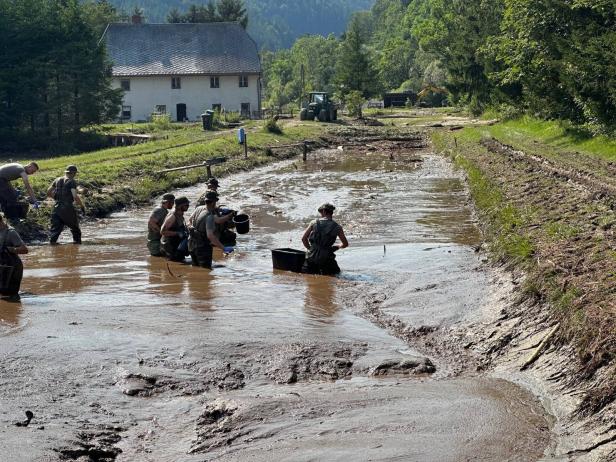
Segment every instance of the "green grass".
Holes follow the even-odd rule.
[[[526,116],[515,120],[508,121],[491,126],[476,128],[484,136],[491,136],[505,143],[523,148],[533,145],[535,140],[553,149],[560,151],[579,152],[599,157],[611,161],[616,160],[616,139],[603,136],[593,136],[564,122],[541,120]]]

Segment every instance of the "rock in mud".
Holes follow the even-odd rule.
[[[123,393],[129,396],[147,396],[151,395],[152,391],[155,387],[157,382],[157,378],[152,376],[148,376],[140,374],[127,373],[116,382],[116,385],[121,389]]]
[[[369,371],[369,375],[374,376],[399,375],[405,375],[428,374],[434,373],[436,369],[433,363],[428,358],[416,357],[410,358],[392,358],[383,360]]]
[[[233,401],[219,398],[211,402],[206,404],[205,408],[198,420],[196,426],[197,439],[192,446],[189,452],[192,453],[202,452],[228,444],[239,435],[233,437],[231,433],[235,426],[232,418],[238,409],[238,405]]]
[[[107,427],[99,430],[85,431],[78,434],[78,441],[75,442],[74,447],[68,448],[62,448],[57,450],[60,460],[74,460],[92,462],[114,462],[122,450],[115,446],[121,439],[120,432],[125,430],[120,427]]]
[[[277,383],[286,384],[314,380],[336,380],[351,376],[354,360],[365,353],[366,345],[326,345],[304,344],[292,344],[284,346],[281,350],[276,352],[268,359],[265,374]]]

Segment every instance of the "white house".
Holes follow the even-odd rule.
[[[238,23],[168,24],[137,24],[120,23],[108,25],[104,35],[109,56],[113,63],[113,86],[125,90],[120,118],[127,121],[147,121],[153,113],[168,113],[173,121],[197,120],[206,109],[221,109],[240,112],[246,117],[259,117],[261,104],[261,66],[256,43]]]

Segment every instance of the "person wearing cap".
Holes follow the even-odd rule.
[[[169,259],[173,261],[183,262],[188,253],[188,249],[185,246],[185,242],[188,238],[188,230],[185,221],[184,213],[188,210],[190,203],[186,197],[183,196],[175,199],[175,207],[173,213],[168,214],[165,219],[161,229],[161,253]]]
[[[47,196],[53,198],[55,202],[51,219],[50,244],[56,244],[59,237],[65,227],[69,228],[72,234],[74,244],[81,244],[81,230],[80,230],[78,213],[75,207],[75,202],[85,214],[85,208],[82,200],[77,191],[77,184],[75,180],[78,170],[75,165],[69,165],[65,171],[65,176],[58,178],[52,183],[47,192]]]
[[[38,209],[39,203],[29,182],[29,175],[32,175],[40,169],[36,162],[31,162],[25,166],[18,163],[11,163],[0,166],[0,206],[5,213],[13,210],[13,207],[17,205],[17,193],[11,182],[21,178],[28,193],[30,202]]]
[[[213,246],[220,248],[226,254],[233,252],[233,247],[225,247],[220,240],[220,225],[224,224],[234,217],[234,213],[230,213],[221,217],[217,211],[217,207],[218,195],[213,190],[203,195],[204,205],[197,207],[189,219],[189,249],[192,261],[192,265],[210,269],[212,268]]]
[[[161,249],[161,229],[170,209],[173,209],[175,197],[172,193],[163,195],[161,204],[154,209],[151,213],[148,222],[148,233],[147,237],[148,241],[147,245],[151,256],[162,256]]]
[[[326,203],[317,208],[322,218],[313,221],[305,231],[302,237],[303,245],[308,249],[302,271],[306,273],[313,274],[333,275],[340,273],[340,269],[336,261],[335,253],[338,249],[342,249],[348,247],[348,242],[341,226],[333,220],[333,213],[335,208],[332,204]],[[334,245],[338,237],[341,242],[341,246]]]
[[[206,184],[207,186],[207,190],[201,195],[197,201],[197,206],[201,206],[205,205],[205,199],[208,193],[212,192],[217,193],[218,193],[219,185],[219,181],[215,178],[211,177],[213,178],[209,178]]]
[[[6,288],[0,288],[0,295],[7,297],[11,300],[19,300],[19,290],[23,275],[23,264],[19,255],[28,253],[28,249],[19,235],[16,230],[9,226],[4,219],[0,213],[0,264],[12,267],[12,272]]]

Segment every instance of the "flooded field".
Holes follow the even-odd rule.
[[[430,358],[358,315],[358,308],[370,296],[383,296],[383,314],[401,319],[413,326],[443,327],[480,315],[492,288],[473,246],[480,244],[463,182],[444,159],[422,150],[366,153],[336,150],[310,152],[308,162],[289,161],[221,180],[221,203],[251,215],[251,233],[238,238],[237,252],[227,257],[215,252],[216,266],[212,272],[147,256],[145,229],[150,209],[131,210],[84,227],[84,245],[34,246],[26,260],[21,304],[0,303],[0,440],[6,461],[52,460],[187,461],[218,460],[402,460],[425,461],[493,460],[538,461],[550,442],[550,422],[537,399],[511,382],[475,376],[452,377],[442,359]],[[326,200],[338,206],[334,217],[343,227],[351,245],[337,254],[343,272],[338,279],[272,271],[270,249],[281,247],[302,248],[300,235]],[[15,427],[28,409],[35,414],[29,426]],[[194,200],[203,189],[193,188],[179,192]]]

